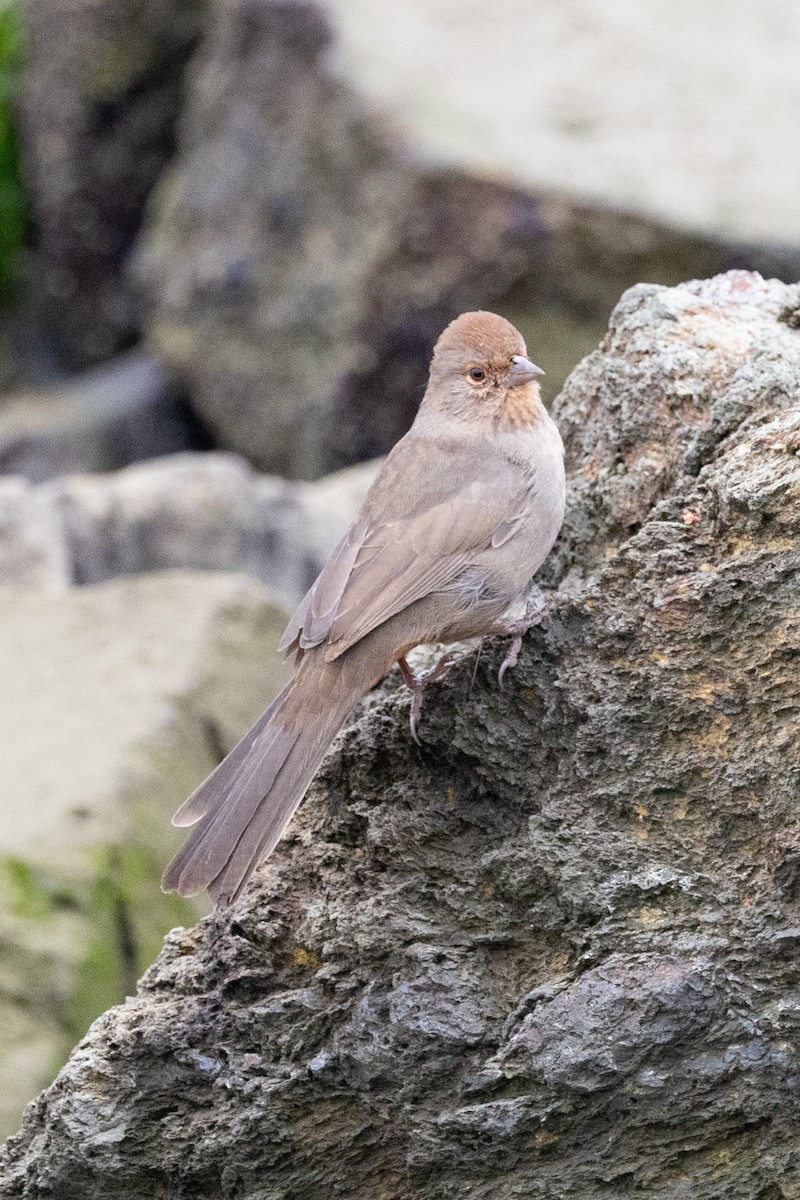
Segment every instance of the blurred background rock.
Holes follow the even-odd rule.
[[[746,5],[580,0],[485,5],[474,0],[333,0],[320,7],[283,0],[8,0],[0,8],[0,635],[5,671],[0,747],[2,895],[0,1125],[7,1132],[94,1014],[128,991],[168,926],[200,910],[157,893],[158,872],[176,844],[166,818],[277,688],[282,677],[271,651],[281,622],[344,529],[383,454],[414,418],[433,341],[449,318],[469,307],[497,308],[522,327],[552,399],[575,363],[596,345],[622,289],[638,281],[669,283],[743,266],[789,281],[800,276],[800,202],[798,142],[800,11],[787,0]]]

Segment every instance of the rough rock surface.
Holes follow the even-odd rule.
[[[180,454],[106,475],[69,477],[34,488],[19,479],[0,480],[0,582],[67,584],[93,584],[115,576],[180,568],[244,572],[264,582],[290,609],[299,601],[346,530],[376,472],[377,463],[367,463],[306,484],[255,474],[245,461],[230,453]]]
[[[180,109],[184,67],[203,28],[206,0],[33,0],[22,5],[26,44],[26,59],[21,102],[22,140],[27,181],[31,191],[38,238],[30,298],[61,357],[74,366],[93,364],[130,343],[139,330],[138,302],[123,273],[124,263],[140,224],[147,197],[174,149],[174,128]]]
[[[465,659],[427,701],[419,749],[408,739],[408,696],[390,680],[345,731],[287,837],[231,915],[172,933],[134,999],[102,1016],[4,1150],[0,1182],[9,1200],[79,1199],[325,1200],[332,1195],[399,1200],[649,1197],[653,1200],[779,1200],[800,1195],[797,1072],[800,1035],[800,824],[798,820],[800,681],[800,334],[784,316],[798,310],[798,290],[740,274],[668,290],[640,287],[622,298],[605,346],[579,369],[559,406],[576,496],[560,562],[576,588],[547,626],[533,631],[503,692],[496,686],[499,646]]]
[[[185,382],[192,402],[219,445],[246,455],[259,469],[305,479],[386,452],[411,423],[424,388],[432,345],[446,323],[465,308],[494,308],[519,322],[546,374],[546,392],[551,399],[578,358],[597,344],[620,291],[641,278],[666,283],[742,265],[794,280],[800,273],[800,256],[736,246],[664,228],[656,222],[414,163],[398,148],[346,79],[339,77],[323,15],[312,5],[261,0],[213,0],[208,37],[192,68],[190,98],[174,167],[157,192],[136,259],[136,273],[153,305],[146,322],[150,345]]]
[[[3,803],[0,857],[0,1127],[4,1134],[17,1128],[24,1103],[46,1083],[95,1015],[130,992],[172,923],[198,916],[197,905],[161,895],[157,886],[166,855],[181,842],[181,834],[169,827],[169,815],[279,689],[286,667],[273,650],[287,616],[263,587],[242,577],[176,571],[64,592],[29,588],[0,587],[0,660],[3,664],[3,701],[0,707],[0,793]]]

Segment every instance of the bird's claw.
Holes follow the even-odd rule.
[[[447,674],[454,664],[454,655],[448,652],[442,656],[436,664],[415,676],[404,656],[397,661],[404,679],[412,695],[410,715],[410,724],[411,736],[418,746],[422,744],[417,733],[417,724],[421,713],[424,690],[428,684],[441,679]]]
[[[529,600],[523,616],[514,620],[498,623],[497,632],[500,636],[511,636],[512,640],[498,673],[498,685],[502,689],[505,674],[507,670],[516,666],[522,646],[524,634],[530,629],[548,620],[552,613],[567,596],[564,592],[554,591],[542,601],[540,593]]]

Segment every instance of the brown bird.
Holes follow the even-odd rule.
[[[290,620],[279,647],[295,657],[295,676],[238,744],[174,815],[173,825],[196,826],[164,874],[162,888],[190,896],[206,888],[217,903],[226,906],[240,894],[255,867],[271,853],[303,797],[330,744],[356,703],[397,661],[413,691],[412,734],[425,683],[442,675],[447,662],[414,679],[404,657],[418,644],[455,641],[499,632],[520,634],[521,623],[501,623],[504,612],[521,597],[555,541],[564,516],[565,488],[562,441],[541,401],[536,378],[544,373],[528,359],[524,339],[509,321],[488,311],[462,314],[444,330],[434,349],[428,386],[412,427],[388,455],[350,528]],[[515,662],[519,638],[503,666]]]

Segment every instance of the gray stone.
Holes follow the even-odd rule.
[[[142,243],[136,271],[157,305],[149,327],[151,345],[189,380],[193,403],[222,445],[245,454],[263,470],[299,477],[314,477],[330,466],[321,450],[332,403],[341,379],[356,366],[361,352],[359,325],[365,314],[367,284],[383,254],[388,251],[412,176],[391,148],[384,127],[333,70],[326,56],[331,33],[315,6],[295,2],[253,3],[248,0],[215,0],[207,37],[194,65],[178,163],[160,190],[153,220]]]
[[[184,69],[204,25],[206,0],[33,0],[22,5],[26,52],[20,105],[23,163],[32,199],[37,232],[36,252],[30,268],[29,301],[61,358],[75,367],[95,363],[128,346],[138,333],[141,306],[122,269],[140,223],[146,200],[173,150],[175,124],[180,110]]]
[[[377,463],[362,464],[307,485],[256,474],[241,457],[219,453],[174,455],[105,475],[67,477],[35,488],[18,479],[0,480],[0,581],[93,584],[116,576],[178,568],[243,572],[268,584],[288,608],[298,602],[349,525],[377,469]]]
[[[794,0],[755,0],[746,8],[712,9],[705,5],[683,6],[680,21],[670,22],[664,0],[644,0],[620,8],[603,0],[581,0],[539,8],[524,0],[505,0],[501,20],[492,5],[459,5],[455,20],[452,0],[323,0],[340,30],[342,58],[350,78],[368,98],[401,121],[403,130],[428,159],[535,190],[544,187],[565,195],[592,197],[599,206],[650,213],[676,228],[723,231],[729,237],[768,238],[796,246],[800,241],[800,197],[794,163],[784,152],[795,136],[793,115],[800,104],[800,82],[794,70],[799,34]],[[624,71],[612,79],[609,67],[624,55]]]
[[[614,311],[606,337],[597,351],[585,358],[570,376],[553,410],[571,459],[582,464],[572,479],[565,527],[555,556],[545,569],[554,580],[570,565],[584,573],[637,530],[645,517],[682,476],[695,476],[739,427],[763,420],[765,414],[797,403],[800,362],[800,337],[791,320],[800,298],[800,288],[738,270],[719,277],[666,289],[644,283],[627,291]]]
[[[242,453],[261,470],[303,479],[385,453],[409,427],[424,389],[432,344],[447,322],[464,309],[494,308],[520,325],[534,357],[546,371],[545,394],[551,400],[580,356],[596,346],[621,290],[642,278],[668,284],[742,264],[794,280],[800,273],[799,253],[745,246],[667,228],[658,221],[454,171],[422,165],[400,149],[330,54],[328,27],[316,7],[299,3],[213,0],[208,34],[192,70],[188,109],[173,167],[156,194],[135,261],[135,273],[149,299],[148,342],[185,384],[192,403],[220,446]]]
[[[240,576],[184,572],[145,576],[82,589],[0,588],[0,659],[3,664],[3,703],[0,707],[0,794],[3,798],[3,825],[0,834],[0,1018],[4,1031],[0,1053],[0,1129],[6,1134],[18,1125],[23,1106],[51,1076],[73,1042],[99,1012],[128,993],[172,923],[196,916],[202,907],[162,895],[157,887],[165,857],[181,842],[181,834],[168,825],[171,813],[275,694],[285,677],[285,666],[274,649],[287,616],[263,587]]]
[[[12,477],[0,480],[0,582],[33,585],[64,585],[70,577],[70,567],[61,526],[60,512],[52,496],[30,484],[24,478]]]
[[[624,536],[618,514],[588,488],[578,491],[561,563],[576,585],[547,625],[532,631],[502,692],[495,678],[504,647],[489,643],[478,661],[467,655],[426,699],[421,750],[408,738],[408,695],[391,678],[345,729],[284,841],[233,910],[172,934],[134,997],[99,1020],[3,1152],[0,1181],[9,1200],[142,1199],[161,1191],[177,1200],[354,1197],[609,1200],[632,1193],[650,1200],[770,1200],[798,1195],[800,994],[797,872],[800,680],[800,415],[789,397],[790,352],[773,285],[739,275],[676,289],[640,289],[622,298],[606,346],[580,369],[559,407],[569,443],[572,486],[625,445],[617,472],[639,514]],[[598,451],[586,421],[608,436]],[[796,308],[797,288],[782,293]]]
[[[30,390],[7,397],[0,409],[0,474],[19,475],[35,482],[68,474],[114,470],[129,463],[194,448],[198,444],[195,423],[178,400],[161,364],[141,352],[128,352],[109,363],[35,392]]]

